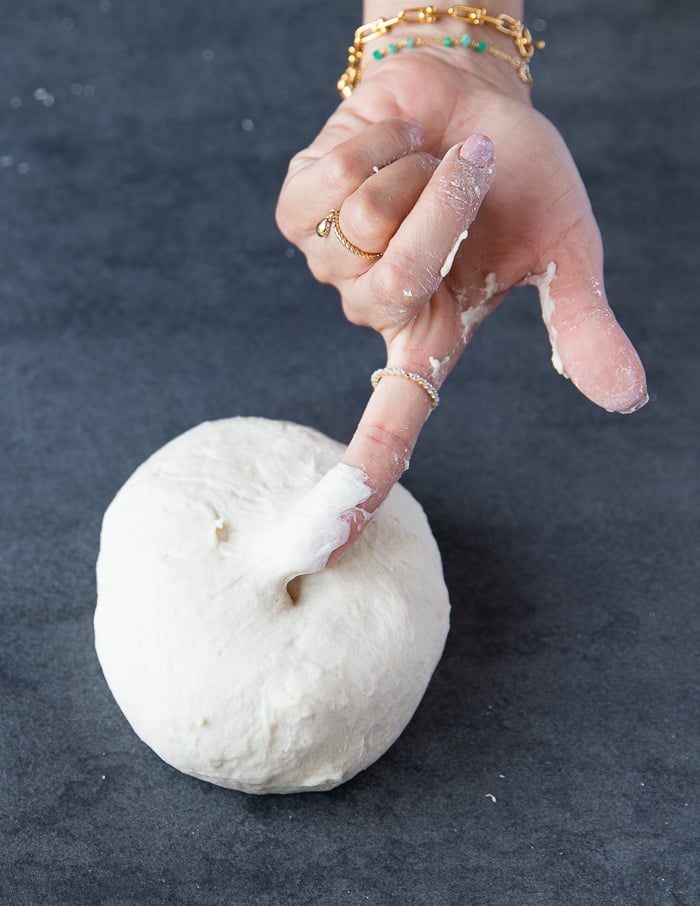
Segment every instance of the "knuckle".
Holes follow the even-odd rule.
[[[358,243],[378,248],[383,247],[390,229],[390,223],[387,214],[387,202],[382,192],[365,185],[362,189],[349,197],[343,205],[341,217],[343,230],[350,234]]]
[[[280,231],[285,238],[294,243],[298,244],[304,233],[302,226],[290,203],[289,204],[285,190],[284,189],[278,200],[275,211],[275,221]]]
[[[440,280],[426,270],[418,276],[415,272],[415,264],[409,267],[401,258],[386,258],[381,260],[374,271],[372,288],[374,297],[380,307],[395,314],[399,320],[405,320],[415,315],[425,304],[437,287]]]
[[[406,294],[411,291],[407,289],[407,279],[405,270],[398,261],[386,259],[381,261],[374,272],[373,285],[373,293],[379,304],[386,308],[394,306],[398,300],[409,299],[413,297]]]
[[[342,193],[346,191],[348,186],[354,186],[363,180],[364,173],[363,166],[357,155],[341,147],[333,150],[327,154],[324,160],[325,177],[329,187]]]

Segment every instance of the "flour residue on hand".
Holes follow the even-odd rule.
[[[537,275],[530,275],[527,282],[537,287],[539,295],[543,321],[548,333],[552,352],[551,361],[556,372],[568,379],[569,375],[567,374],[558,350],[557,343],[558,332],[553,322],[555,311],[555,302],[550,291],[551,285],[556,276],[556,265],[555,261],[550,261],[544,273]]]

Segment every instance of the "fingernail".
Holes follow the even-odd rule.
[[[422,125],[417,122],[413,121],[408,124],[408,131],[414,148],[420,146],[423,142],[425,131]]]
[[[474,134],[464,141],[460,150],[460,157],[474,164],[479,167],[485,167],[492,162],[494,155],[494,146],[491,140],[486,136],[482,134]]]
[[[626,415],[631,414],[638,411],[642,408],[649,402],[650,398],[648,393],[645,393],[641,400],[632,407],[628,409],[624,410],[620,410],[620,414]]]

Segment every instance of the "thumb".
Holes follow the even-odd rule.
[[[569,233],[542,274],[530,274],[525,282],[535,285],[538,289],[543,319],[548,332],[552,350],[552,364],[559,373],[568,378],[589,399],[608,411],[628,414],[641,408],[648,400],[645,372],[637,352],[616,319],[608,303],[603,284],[601,244],[596,225],[588,221]]]

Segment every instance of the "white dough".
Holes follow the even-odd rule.
[[[552,365],[557,373],[568,379],[566,371],[559,353],[557,343],[558,331],[553,322],[555,310],[555,303],[550,291],[550,287],[556,276],[556,265],[555,261],[550,261],[544,274],[530,275],[529,282],[537,287],[540,299],[542,317],[548,332],[552,354],[551,359]]]
[[[450,273],[457,253],[463,241],[468,237],[469,232],[467,228],[458,235],[441,268],[440,273],[443,278],[444,278]]]
[[[249,417],[201,424],[154,453],[128,480],[105,513],[97,571],[96,649],[109,686],[134,731],[163,759],[180,770],[216,784],[254,793],[331,789],[370,765],[393,743],[415,712],[441,654],[448,628],[449,604],[439,553],[422,508],[405,489],[397,485],[354,547],[339,561],[323,570],[328,554],[348,536],[341,514],[357,506],[371,493],[361,471],[337,465],[344,448],[320,433],[289,423]]]

